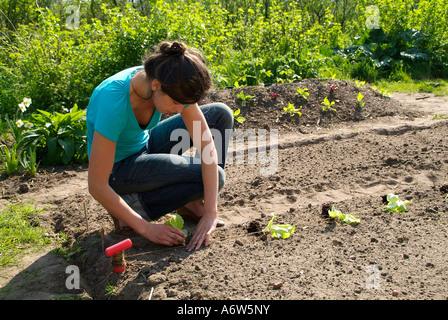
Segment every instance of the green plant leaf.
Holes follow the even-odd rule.
[[[68,140],[70,139],[65,140],[61,139],[58,139],[58,143],[62,148],[64,152],[63,152],[62,156],[62,160],[65,165],[69,164],[73,157],[75,152],[74,144],[73,140]]]
[[[280,225],[273,225],[273,221],[276,217],[277,216],[273,213],[272,212],[272,217],[267,226],[261,231],[266,232],[271,232],[271,237],[274,238],[281,238],[285,239],[289,237],[294,233],[295,229],[295,225],[284,224]]]
[[[334,204],[331,209],[331,210],[328,211],[330,218],[334,219],[338,219],[343,223],[352,224],[356,224],[360,223],[360,219],[355,218],[353,215],[349,214],[344,214],[340,211],[335,209]]]
[[[183,230],[184,222],[184,221],[182,217],[178,214],[167,214],[171,219],[165,222],[164,224],[169,225],[180,230],[187,236],[188,234],[188,230],[184,229]]]
[[[406,210],[406,204],[410,203],[410,202],[406,200],[404,201],[400,200],[398,196],[392,193],[387,195],[387,199],[388,203],[386,209],[386,211],[393,212],[405,212]]]

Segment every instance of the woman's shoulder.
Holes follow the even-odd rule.
[[[126,69],[119,72],[101,82],[94,90],[91,99],[94,101],[100,99],[103,103],[105,99],[111,102],[120,102],[124,99],[128,99],[129,91],[129,84],[130,80],[134,74],[144,67],[143,66],[139,66]]]
[[[103,81],[101,83],[95,90],[110,90],[123,89],[126,83],[128,83],[134,74],[143,68],[143,66],[138,66],[136,67],[132,67],[121,71],[109,77]]]

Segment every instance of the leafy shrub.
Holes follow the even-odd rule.
[[[123,69],[143,63],[142,58],[162,40],[179,40],[202,50],[212,74],[216,86],[251,85],[291,81],[319,77],[354,77],[374,82],[380,77],[403,78],[405,73],[414,72],[413,76],[448,76],[448,23],[447,14],[448,0],[413,0],[393,1],[389,0],[359,1],[320,1],[316,0],[290,1],[279,0],[259,1],[240,0],[237,4],[227,0],[205,1],[190,0],[180,1],[151,0],[130,2],[108,1],[86,3],[80,1],[81,17],[79,28],[69,29],[65,25],[63,4],[46,9],[30,14],[27,9],[22,20],[30,22],[0,33],[0,112],[3,117],[11,112],[24,95],[32,98],[34,111],[38,107],[49,112],[58,111],[76,104],[82,109],[86,107],[93,90],[102,80]],[[376,5],[380,11],[381,29],[367,30],[366,25],[368,5]],[[14,17],[13,21],[21,21],[20,17]]]
[[[401,32],[394,38],[389,36],[381,29],[365,30],[361,37],[355,41],[354,45],[337,51],[343,58],[357,63],[357,65],[352,71],[351,76],[372,82],[380,76],[387,76],[395,69],[397,65],[412,66],[419,63],[427,63],[429,59],[425,46],[428,36],[418,30],[412,29],[408,29]]]
[[[79,110],[76,104],[69,112],[64,114],[56,112],[51,113],[43,110],[38,110],[38,113],[32,114],[30,120],[34,125],[35,129],[28,131],[24,134],[18,147],[23,147],[32,146],[36,148],[37,158],[42,160],[42,164],[49,165],[68,164],[74,161],[79,163],[83,163],[87,161],[87,152],[85,111]]]

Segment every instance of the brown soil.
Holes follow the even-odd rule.
[[[0,297],[4,299],[52,299],[66,297],[82,297],[94,299],[170,299],[178,300],[247,299],[448,299],[448,275],[446,258],[448,254],[448,200],[444,198],[448,188],[448,119],[431,120],[433,114],[448,114],[448,104],[445,97],[438,97],[428,94],[394,94],[391,98],[383,97],[367,86],[358,89],[351,81],[312,79],[298,83],[222,90],[211,93],[207,100],[224,102],[235,110],[239,108],[246,121],[236,129],[278,129],[278,168],[272,175],[260,175],[262,164],[232,163],[227,166],[227,182],[221,193],[219,212],[226,225],[215,232],[210,246],[194,252],[187,252],[184,247],[169,248],[154,244],[135,234],[116,235],[109,215],[87,192],[87,166],[42,167],[35,178],[2,175],[0,182],[2,193],[0,206],[32,199],[38,208],[46,208],[39,223],[49,229],[50,236],[63,232],[69,237],[65,247],[79,245],[69,260],[48,251],[26,255],[17,266],[2,268]],[[130,237],[134,245],[124,253],[128,269],[122,274],[112,273],[111,259],[104,254],[101,236],[102,227],[105,231],[105,247]],[[274,211],[277,217],[274,223],[295,224],[295,233],[287,239],[273,239],[262,231]],[[402,199],[410,200],[405,213],[386,213],[383,198],[387,193],[395,193]],[[328,218],[327,209],[332,205],[344,213],[351,213],[362,221],[355,226],[338,223]],[[69,264],[78,266],[81,272],[81,289],[66,289],[66,268]],[[291,118],[281,109],[289,103],[302,108],[300,117]],[[321,103],[327,95],[335,104],[336,111],[325,115],[321,110]],[[244,107],[236,96],[242,90],[256,99]],[[365,107],[360,111],[355,101],[359,89],[364,95]],[[308,88],[310,95],[306,101],[295,93],[297,87]],[[194,231],[195,223],[186,221],[190,234]],[[106,290],[108,285],[114,286],[114,293],[108,294]],[[84,201],[88,218],[88,230],[84,214]]]

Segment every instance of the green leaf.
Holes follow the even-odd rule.
[[[360,223],[360,219],[355,218],[353,215],[349,214],[344,214],[340,211],[335,209],[334,204],[331,209],[331,210],[328,211],[330,218],[334,219],[338,219],[343,223],[352,224],[356,224]]]
[[[48,155],[50,159],[55,158],[57,154],[57,138],[51,137],[47,140]]]
[[[75,152],[74,144],[73,140],[66,140],[58,139],[58,143],[62,148],[64,152],[63,152],[62,156],[62,160],[65,165],[69,164],[73,157]]]
[[[406,200],[404,201],[400,200],[398,196],[392,193],[387,195],[387,199],[388,203],[386,209],[386,211],[393,212],[405,212],[406,210],[406,204],[410,203],[410,202]]]
[[[182,217],[178,214],[167,214],[171,219],[165,222],[164,224],[169,225],[182,231],[186,236],[188,235],[188,231],[186,229],[182,229],[184,224],[184,221]]]
[[[280,225],[273,225],[273,221],[276,217],[275,213],[272,213],[272,217],[267,226],[261,231],[267,232],[271,232],[271,237],[274,238],[282,238],[284,239],[289,237],[293,234],[295,230],[295,226],[293,225],[286,224]]]

